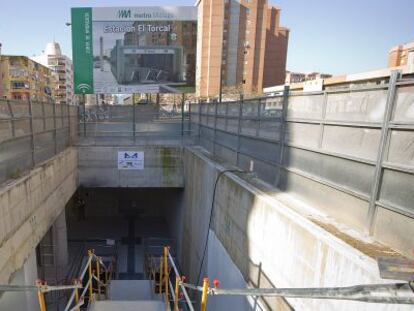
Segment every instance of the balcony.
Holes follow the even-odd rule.
[[[11,82],[11,86],[10,88],[14,90],[25,89],[30,89],[30,83],[26,81],[13,81]]]

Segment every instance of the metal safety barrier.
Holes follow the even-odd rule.
[[[213,288],[209,287],[209,281],[206,277],[203,282],[203,286],[197,286],[185,283],[181,283],[182,287],[201,292],[202,296],[201,310],[206,311],[207,296],[221,295],[234,296],[246,296],[259,297],[268,296],[290,298],[317,299],[324,299],[345,300],[385,304],[414,304],[414,282],[384,284],[362,285],[343,287],[319,288],[267,288],[233,289],[219,289],[217,280]]]
[[[346,88],[329,89],[318,92],[294,92],[286,88],[282,95],[245,99],[242,95],[238,101],[189,104],[190,131],[198,144],[216,156],[247,171],[253,162],[253,171],[261,179],[284,191],[291,191],[301,196],[333,217],[341,217],[344,209],[354,205],[357,199],[361,207],[356,214],[350,207],[346,212],[348,218],[372,235],[381,222],[378,215],[382,212],[414,219],[412,188],[414,184],[414,163],[412,159],[414,130],[414,80],[409,77],[403,78],[399,71],[394,71],[386,83]],[[342,210],[328,203],[335,200],[342,200]],[[327,197],[322,203],[318,195],[323,190]],[[366,212],[363,218],[359,212],[363,207]],[[305,192],[310,186],[314,191]]]
[[[72,293],[64,310],[65,311],[80,311],[80,307],[85,306],[89,306],[97,293],[97,299],[99,300],[103,297],[107,297],[107,290],[113,275],[114,269],[113,260],[110,260],[108,266],[104,264],[103,258],[96,255],[93,250],[88,250],[88,259],[79,277],[74,283],[80,287],[75,288]],[[83,288],[82,293],[78,290]],[[85,284],[85,276],[87,280]]]
[[[157,294],[163,295],[167,310],[177,311],[181,308],[185,308],[185,310],[194,311],[195,309],[186,289],[183,285],[185,278],[180,273],[168,246],[164,246],[162,255],[159,257],[154,256],[149,259],[150,261],[149,273],[150,279],[156,282],[155,290]]]
[[[42,102],[31,100],[25,101],[0,99],[0,183],[8,180],[17,178],[37,165],[49,159],[71,145],[75,143],[77,139],[78,119],[78,107],[73,105],[59,104],[51,102]]]

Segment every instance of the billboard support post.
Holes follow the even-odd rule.
[[[82,97],[83,113],[83,127],[84,137],[86,137],[86,123],[87,119],[86,112],[86,97],[85,93]]]
[[[136,105],[133,101],[132,106],[132,111],[133,109],[132,118],[133,118],[132,121],[133,140],[135,144],[136,136]]]
[[[182,93],[181,108],[181,135],[183,138],[184,134],[184,109],[185,97],[185,93]]]

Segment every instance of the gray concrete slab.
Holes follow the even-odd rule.
[[[125,301],[142,300],[153,300],[153,286],[150,280],[112,280],[110,284],[109,291],[109,300]]]
[[[92,306],[90,310],[93,311],[138,311],[136,310],[143,311],[165,311],[166,307],[164,302],[156,301],[96,301]]]

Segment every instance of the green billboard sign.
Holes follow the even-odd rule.
[[[76,94],[94,94],[93,79],[93,54],[92,35],[92,8],[73,8],[71,17],[72,29],[72,45],[73,53],[74,75],[74,89]]]
[[[74,89],[76,94],[167,93],[179,92],[183,88],[195,87],[197,16],[197,9],[193,7],[149,7],[111,8],[72,8],[72,33],[74,80]]]

